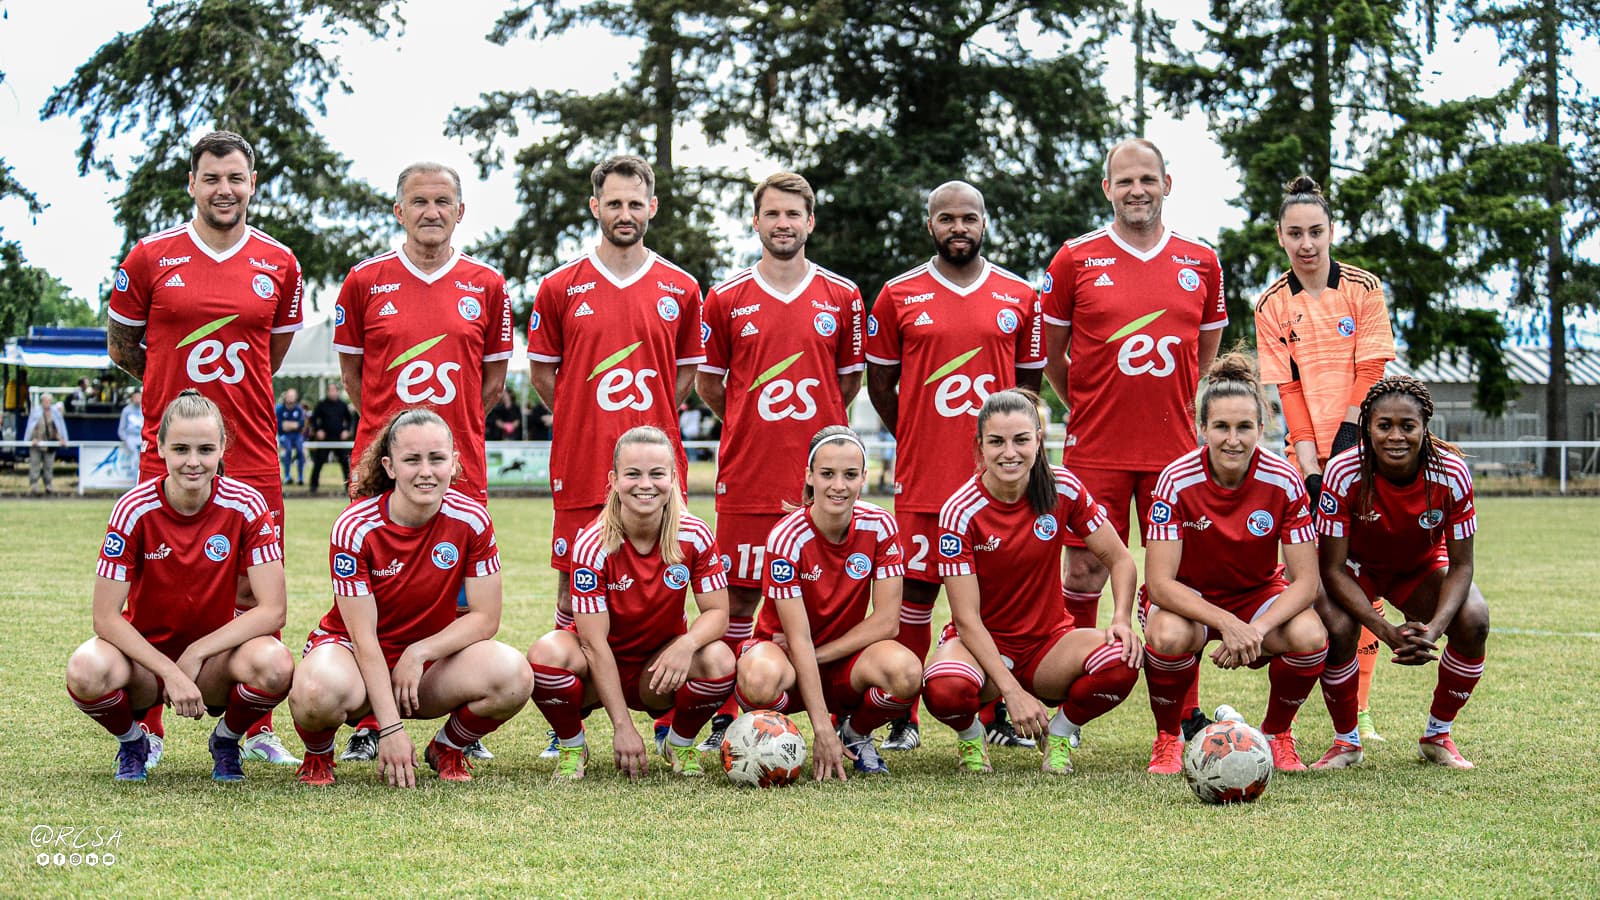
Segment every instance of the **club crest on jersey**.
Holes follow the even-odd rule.
[[[1180,270],[1178,277],[1178,284],[1186,291],[1192,292],[1196,290],[1200,287],[1200,276],[1191,268],[1185,267]]]
[[[1442,510],[1438,509],[1430,509],[1422,513],[1418,518],[1418,523],[1423,529],[1431,530],[1438,527],[1443,522],[1444,514]]]
[[[955,534],[946,533],[941,535],[939,539],[938,550],[941,556],[948,558],[957,558],[960,554],[960,540]]]
[[[578,567],[572,571],[572,588],[574,592],[591,593],[599,587],[599,576],[595,571],[586,567]]]
[[[476,298],[468,296],[462,296],[458,301],[458,311],[464,320],[469,321],[475,321],[482,315],[482,306]]]
[[[1338,511],[1338,501],[1329,491],[1322,491],[1319,500],[1319,510],[1326,515],[1335,515]]]
[[[680,313],[679,303],[674,298],[667,296],[661,296],[657,302],[657,310],[662,319],[667,322],[671,322],[676,321]]]
[[[780,558],[774,558],[769,565],[770,576],[773,582],[780,585],[787,584],[793,581],[796,576],[796,569],[793,563],[788,560]]]
[[[711,326],[707,323],[703,322],[701,326],[701,335],[702,343],[708,343],[711,338]]]
[[[568,544],[566,538],[557,538],[554,543],[553,548],[556,557],[560,558],[567,556]]]
[[[335,576],[345,578],[353,577],[357,570],[357,560],[355,556],[345,552],[335,554],[333,562],[333,569]]]
[[[446,541],[441,541],[432,548],[431,558],[436,567],[443,570],[448,570],[454,567],[459,560],[459,551],[453,543]]]
[[[1045,514],[1037,518],[1033,526],[1033,531],[1036,537],[1044,541],[1049,541],[1057,535],[1059,526],[1057,521],[1053,514]]]
[[[1352,317],[1347,316],[1341,318],[1337,327],[1339,334],[1345,337],[1350,337],[1354,335],[1356,328]]]
[[[730,574],[734,571],[732,563],[731,555],[727,554],[723,554],[720,558],[721,563],[725,574]]]
[[[1253,535],[1259,537],[1264,537],[1272,533],[1274,525],[1274,518],[1268,511],[1259,509],[1250,513],[1246,522],[1248,531]]]
[[[867,333],[869,337],[874,336],[878,333],[878,322],[875,316],[869,314],[867,324]]]
[[[272,281],[266,274],[257,274],[252,278],[251,285],[253,290],[257,296],[263,299],[271,299],[274,293],[274,286]]]
[[[690,577],[690,569],[684,564],[674,564],[666,569],[663,576],[664,583],[671,589],[678,590],[687,587]]]
[[[345,322],[345,311],[342,304],[336,304],[334,314],[334,323],[336,327],[342,326]]]
[[[818,313],[814,319],[814,327],[818,334],[826,338],[834,335],[837,330],[837,321],[832,315],[825,313]]]
[[[1015,311],[1008,309],[1001,309],[997,315],[997,323],[1001,331],[1005,334],[1012,334],[1017,330],[1020,321]]]
[[[103,554],[110,558],[116,558],[121,556],[125,549],[126,543],[124,538],[119,534],[115,532],[108,532],[103,545]]]
[[[1164,501],[1156,501],[1151,506],[1148,514],[1151,523],[1155,525],[1165,525],[1170,523],[1173,511],[1171,506]]]
[[[206,556],[214,561],[221,562],[227,558],[231,550],[231,544],[227,537],[221,534],[215,534],[207,539],[204,546]]]
[[[870,573],[872,566],[870,558],[862,553],[854,553],[847,558],[845,566],[846,573],[853,579],[860,580],[864,578]]]

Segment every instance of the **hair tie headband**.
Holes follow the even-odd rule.
[[[841,432],[826,436],[815,444],[808,453],[807,464],[807,470],[811,468],[816,454],[821,447],[831,442],[840,441],[855,445],[862,453],[864,460],[867,455],[864,445],[860,439],[852,432]]]

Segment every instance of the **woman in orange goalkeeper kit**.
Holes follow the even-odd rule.
[[[1320,492],[1323,468],[1331,457],[1359,443],[1358,410],[1369,389],[1384,375],[1385,363],[1395,358],[1394,340],[1382,283],[1376,275],[1330,258],[1333,230],[1330,205],[1316,181],[1303,174],[1287,183],[1277,222],[1278,241],[1289,257],[1290,268],[1263,293],[1254,310],[1262,382],[1278,385],[1292,458],[1303,476],[1314,504]],[[1369,701],[1370,686],[1379,644],[1373,634],[1363,631],[1359,653],[1359,719],[1361,732],[1368,740],[1383,741],[1373,727]],[[1375,604],[1381,613],[1382,599]]]

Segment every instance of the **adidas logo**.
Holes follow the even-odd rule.
[[[390,300],[382,308],[379,313],[379,316],[390,316],[398,314],[398,310]]]
[[[585,300],[574,313],[574,317],[589,316],[595,313]]]
[[[174,273],[165,283],[165,287],[185,287],[185,284],[178,273]]]
[[[1093,282],[1093,286],[1113,286],[1114,284],[1108,273],[1102,272],[1098,278]]]
[[[269,522],[264,522],[262,527],[257,534],[260,536],[267,536],[273,534],[273,525]]]
[[[748,337],[759,333],[759,331],[752,322],[747,322],[744,327],[740,332],[740,337]]]
[[[933,320],[929,314],[925,311],[922,311],[912,324],[915,326],[929,325],[933,324]]]

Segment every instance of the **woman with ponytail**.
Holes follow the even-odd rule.
[[[289,706],[307,752],[297,777],[307,785],[332,786],[334,742],[338,726],[372,714],[377,724],[377,758],[381,775],[392,787],[416,786],[415,748],[404,720],[449,717],[426,746],[424,759],[443,781],[471,781],[465,749],[512,718],[527,703],[533,676],[517,650],[494,639],[500,624],[502,602],[500,564],[493,525],[484,505],[449,486],[460,467],[451,432],[442,418],[428,408],[412,407],[394,414],[366,448],[353,489],[356,499],[333,523],[329,556],[335,604],[308,637]],[[464,594],[467,608],[458,615],[458,597]]]
[[[1383,377],[1386,363],[1396,357],[1392,329],[1382,284],[1377,275],[1331,258],[1331,208],[1318,183],[1304,174],[1286,184],[1277,219],[1277,238],[1288,256],[1291,268],[1267,289],[1256,304],[1255,320],[1262,381],[1278,386],[1293,461],[1297,464],[1314,504],[1320,491],[1323,470],[1331,457],[1356,445],[1359,439],[1358,408],[1371,386]],[[1362,636],[1358,678],[1361,728],[1369,739],[1382,741],[1373,727],[1368,700],[1378,640],[1369,633]],[[1375,600],[1380,615],[1382,598]]]
[[[735,659],[722,639],[728,625],[727,576],[709,525],[686,510],[676,470],[675,442],[661,429],[642,425],[624,432],[615,445],[606,501],[598,518],[578,531],[571,549],[571,593],[575,624],[548,633],[534,643],[526,656],[534,671],[534,699],[555,732],[558,746],[557,778],[583,779],[588,755],[583,720],[594,708],[603,706],[612,724],[616,768],[635,779],[647,772],[646,750],[629,711],[672,712],[671,725],[657,746],[676,774],[695,777],[704,774],[694,737],[734,690]],[[685,598],[692,589],[699,612],[692,625],[687,622]]]
[[[848,427],[830,424],[810,440],[801,505],[779,521],[767,537],[762,591],[765,600],[752,637],[739,646],[738,693],[742,707],[793,711],[802,704],[814,726],[813,769],[818,781],[834,775],[843,780],[846,755],[861,774],[889,774],[871,739],[874,730],[909,711],[921,691],[921,661],[897,640],[905,560],[894,516],[882,508],[858,498],[866,480],[866,453],[861,439]],[[829,716],[837,716],[837,736]]]
[[[1353,668],[1359,629],[1367,629],[1393,650],[1392,663],[1421,666],[1438,659],[1438,680],[1419,750],[1422,759],[1453,768],[1472,769],[1451,740],[1452,723],[1481,677],[1489,626],[1488,605],[1473,580],[1473,539],[1477,526],[1470,472],[1457,449],[1429,433],[1434,407],[1428,387],[1414,378],[1389,376],[1376,383],[1362,401],[1359,412],[1360,443],[1329,462],[1319,503],[1320,563],[1324,587],[1333,601],[1325,615],[1330,635],[1329,670]],[[1362,757],[1353,696],[1329,697],[1337,737],[1325,758],[1332,765],[1348,765]],[[1406,623],[1392,626],[1373,606],[1381,595],[1405,612]],[[1449,639],[1441,653],[1437,647],[1440,637]]]
[[[978,413],[976,448],[980,471],[942,505],[935,559],[947,592],[953,621],[947,625],[925,671],[924,698],[930,713],[957,732],[958,766],[967,773],[990,772],[979,705],[1003,696],[1017,732],[1039,741],[1045,774],[1071,773],[1071,740],[1083,725],[1120,704],[1135,684],[1143,650],[1131,627],[1137,571],[1131,555],[1091,495],[1068,469],[1048,464],[1037,396],[1023,388],[991,393]],[[1115,608],[1110,629],[1073,628],[1061,599],[1061,555],[1067,533],[1075,534],[1110,572]],[[1060,706],[1052,718],[1046,706]]]
[[[221,717],[209,740],[215,781],[243,781],[241,740],[249,727],[283,700],[293,679],[293,658],[273,634],[285,623],[286,589],[282,548],[268,503],[256,489],[220,474],[227,433],[219,408],[193,388],[180,392],[164,411],[156,435],[157,451],[167,474],[138,484],[115,504],[99,556],[93,596],[94,636],[77,648],[67,663],[66,683],[74,704],[119,740],[115,780],[144,782],[159,742],[136,722],[151,708],[165,702],[180,716],[199,719],[208,712]],[[235,615],[236,586],[246,578],[258,604]]]
[[[1270,689],[1261,729],[1267,737],[1276,769],[1303,772],[1290,725],[1323,671],[1328,636],[1313,606],[1318,589],[1315,535],[1307,494],[1298,473],[1287,461],[1259,446],[1266,406],[1251,357],[1235,351],[1219,357],[1211,367],[1195,404],[1204,445],[1169,464],[1160,477],[1148,516],[1142,614],[1145,625],[1147,685],[1157,730],[1148,772],[1173,775],[1181,771],[1179,705],[1199,671],[1198,655],[1210,641],[1221,641],[1210,657],[1221,668],[1268,666]]]

